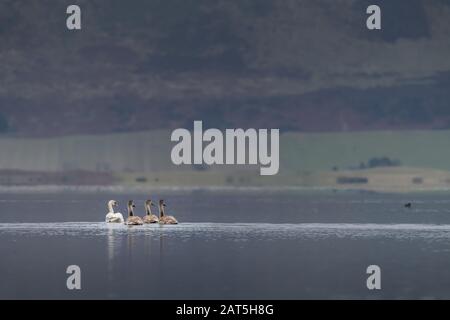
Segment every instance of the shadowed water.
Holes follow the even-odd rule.
[[[168,204],[168,210],[182,222],[177,226],[148,225],[132,227],[102,223],[106,213],[105,202],[111,198],[117,199],[123,206],[130,197],[138,204],[146,199],[145,195],[114,195],[102,193],[38,194],[3,194],[0,198],[0,270],[2,277],[0,283],[0,298],[122,298],[167,299],[227,298],[233,299],[368,298],[450,298],[450,201],[443,195],[392,196],[362,193],[238,192],[185,192],[165,191],[162,195]],[[366,287],[366,267],[372,264],[378,264],[382,270],[382,291],[369,291]],[[73,264],[80,265],[82,272],[82,290],[72,292],[66,288],[66,267]],[[407,201],[413,201],[413,209],[405,209],[402,204]]]

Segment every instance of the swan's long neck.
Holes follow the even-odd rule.
[[[132,217],[134,214],[132,206],[128,206],[128,213],[129,217]]]
[[[164,206],[161,204],[160,203],[159,208],[160,217],[163,217],[165,214],[164,210]]]
[[[151,205],[148,205],[147,203],[146,208],[146,214],[148,215],[152,215]]]
[[[108,203],[108,209],[110,213],[114,213],[114,209],[112,203]]]

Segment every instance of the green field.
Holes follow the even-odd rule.
[[[369,158],[385,156],[400,161],[403,166],[435,169],[450,170],[450,130],[440,131],[388,131],[339,133],[322,133],[312,134],[290,133],[283,135],[280,154],[283,170],[289,171],[298,170],[316,171],[321,170],[330,170],[335,166],[341,169],[358,166],[362,162],[367,162]]]
[[[220,166],[210,167],[176,166],[171,163],[170,154],[172,145],[169,131],[155,131],[91,136],[71,136],[45,139],[19,138],[0,138],[0,170],[22,170],[42,172],[57,172],[79,170],[94,172],[108,172],[115,175],[120,183],[128,184],[173,185],[213,185],[298,186],[319,186],[336,187],[336,181],[340,176],[366,178],[370,180],[369,185],[356,187],[381,189],[384,187],[398,189],[410,188],[413,179],[423,180],[423,184],[412,186],[416,188],[446,188],[450,180],[450,131],[389,131],[338,133],[283,133],[280,138],[280,170],[277,176],[260,177],[258,166]],[[394,167],[359,170],[360,163],[366,163],[372,158],[387,157],[401,164]]]

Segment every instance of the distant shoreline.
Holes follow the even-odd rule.
[[[264,193],[285,193],[289,192],[300,193],[338,193],[342,194],[349,193],[374,194],[413,194],[436,193],[450,193],[450,188],[434,188],[394,191],[388,188],[385,190],[376,190],[352,188],[336,188],[324,186],[264,186],[170,186],[140,186],[118,185],[104,186],[44,185],[36,185],[34,186],[0,186],[0,194],[26,194],[31,193],[35,194],[42,193],[90,193],[94,192],[99,193],[116,193],[120,194],[137,193],[146,193],[156,191],[181,192],[220,192],[233,193],[237,192]]]

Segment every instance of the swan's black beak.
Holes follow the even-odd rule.
[[[155,207],[157,206],[153,203],[151,203],[151,206]]]

